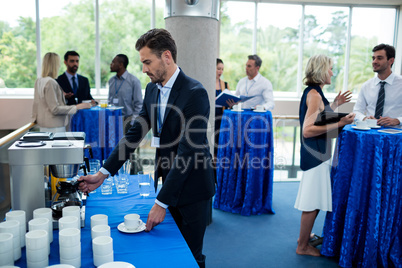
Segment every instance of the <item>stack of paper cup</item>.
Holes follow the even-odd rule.
[[[27,227],[26,223],[26,215],[25,211],[21,210],[15,210],[6,213],[6,221],[11,220],[15,220],[19,221],[20,225],[20,246],[23,247],[25,246],[25,236]]]
[[[49,243],[52,243],[53,241],[53,223],[52,210],[49,208],[38,208],[33,211],[33,217],[34,219],[39,218],[45,218],[49,220],[48,232],[49,238]]]
[[[54,265],[46,267],[47,268],[75,268],[74,266],[67,264],[57,264],[55,265]]]
[[[48,241],[50,241],[49,230],[49,220],[45,218],[37,218],[29,221],[28,224],[29,231],[38,230],[43,230],[47,232],[48,236]],[[48,243],[47,248],[48,250],[48,254],[50,254],[50,243]]]
[[[14,256],[13,249],[14,251],[13,242],[13,235],[10,233],[0,233],[0,266],[10,265],[14,265]]]
[[[59,231],[60,231],[67,228],[77,228],[78,224],[79,221],[77,217],[73,216],[64,216],[60,218],[58,223],[59,227]]]
[[[81,227],[81,213],[80,206],[67,206],[62,209],[62,216],[64,217],[69,216],[73,216],[78,218],[78,223],[77,228],[80,229]]]
[[[99,266],[105,263],[111,262],[114,261],[113,244],[113,240],[111,237],[107,236],[100,236],[93,239],[92,242],[93,255],[94,265],[98,267]]]
[[[49,246],[48,237],[48,232],[45,230],[33,230],[28,232],[25,236],[26,242],[26,248],[27,268],[41,268],[45,267],[49,265],[48,250],[48,244]]]
[[[0,223],[0,233],[9,233],[13,235],[13,257],[14,261],[15,261],[21,258],[21,254],[20,233],[20,222],[15,220],[8,220]]]
[[[81,267],[81,248],[80,233],[80,229],[74,228],[66,228],[59,231],[59,240],[60,264],[67,264],[71,265],[75,267]]]

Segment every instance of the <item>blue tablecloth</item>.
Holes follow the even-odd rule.
[[[119,141],[123,136],[123,118],[121,109],[117,109],[101,108],[97,106],[88,109],[80,110],[71,118],[71,131],[76,132],[81,131],[86,133],[86,144],[90,144],[92,146],[93,154],[93,158],[101,161],[107,158]]]
[[[81,267],[95,267],[93,264],[93,259],[90,224],[90,216],[97,214],[104,214],[108,215],[108,222],[111,229],[111,236],[113,239],[114,261],[122,261],[132,263],[136,268],[149,267],[155,268],[159,267],[168,268],[170,267],[197,268],[198,266],[192,254],[168,210],[164,221],[148,233],[144,231],[139,233],[128,234],[118,231],[117,226],[124,221],[124,215],[131,213],[135,213],[140,214],[142,220],[146,222],[149,211],[154,203],[156,195],[154,192],[148,197],[140,197],[139,192],[138,185],[135,181],[136,176],[131,176],[131,181],[128,194],[117,194],[114,187],[112,195],[102,195],[99,187],[96,193],[90,195],[86,201],[85,227],[81,229]],[[51,244],[51,251],[49,263],[51,265],[60,263],[58,235],[58,230],[54,230],[54,240]],[[25,247],[22,252],[22,258],[14,264],[20,267],[26,267]]]
[[[273,141],[272,114],[268,111],[263,113],[259,113],[248,110],[241,112],[236,112],[229,110],[225,110],[223,116],[220,130],[219,145],[217,159],[217,190],[214,202],[214,207],[226,211],[243,215],[252,215],[266,213],[275,213],[272,207],[273,173],[274,169],[273,156]]]
[[[347,125],[339,135],[334,156],[334,165],[332,170],[333,206],[333,213],[327,213],[324,229],[324,241],[321,252],[325,256],[340,256],[339,265],[343,267],[352,267],[352,265],[360,267],[402,267],[402,134],[386,134],[374,129],[366,131],[356,130]]]

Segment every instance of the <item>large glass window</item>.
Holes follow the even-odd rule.
[[[348,89],[352,90],[355,93],[359,92],[363,83],[374,76],[371,63],[372,61],[372,51],[373,47],[381,43],[393,45],[395,19],[396,15],[396,10],[393,8],[353,8],[351,39],[351,48],[349,62],[349,68]]]
[[[343,88],[343,73],[345,61],[349,12],[349,8],[345,7],[313,6],[306,6],[305,10],[304,33],[304,50],[303,71],[309,58],[314,55],[319,54],[324,54],[332,58],[333,62],[333,74],[331,85],[325,86],[324,91],[329,92],[340,92]]]
[[[252,40],[254,24],[254,16],[255,4],[248,2],[232,2],[222,2],[221,11],[220,46],[220,58],[225,62],[225,69],[222,80],[227,81],[231,90],[235,90],[238,82],[242,77],[246,76],[245,67],[248,55],[252,54]]]
[[[299,43],[299,27],[302,9],[300,5],[268,4],[258,4],[257,27],[258,31],[257,46],[257,54],[264,60],[260,70],[261,74],[272,82],[275,91],[296,91],[297,81],[297,74]]]
[[[92,89],[92,93],[94,93],[95,81],[95,35],[94,4],[94,0],[72,0],[66,1],[40,0],[39,12],[41,23],[41,53],[42,57],[48,52],[55,52],[60,55],[62,62],[60,70],[60,74],[65,72],[66,68],[64,64],[64,55],[66,51],[73,50],[80,54],[80,61],[78,73],[88,78]]]
[[[1,1],[0,4],[0,92],[3,94],[16,94],[14,88],[33,88],[36,77],[36,44],[35,5],[35,1],[29,0],[16,0],[14,1]]]

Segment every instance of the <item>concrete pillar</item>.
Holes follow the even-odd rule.
[[[215,106],[215,89],[216,67],[216,59],[218,55],[218,19],[219,1],[213,0],[204,0],[200,1],[194,0],[166,0],[165,27],[172,35],[176,42],[177,48],[177,64],[183,70],[185,74],[201,82],[206,89],[208,93],[211,108],[209,121],[208,138],[211,148],[211,152],[213,155],[213,144],[214,140],[213,136],[214,128]]]

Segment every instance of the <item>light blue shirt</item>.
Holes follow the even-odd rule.
[[[74,88],[73,84],[72,77],[75,77],[75,79],[77,86],[77,91],[79,87],[79,85],[77,73],[74,75],[72,75],[66,71],[65,72],[65,73],[67,77],[70,84],[72,90]]]

